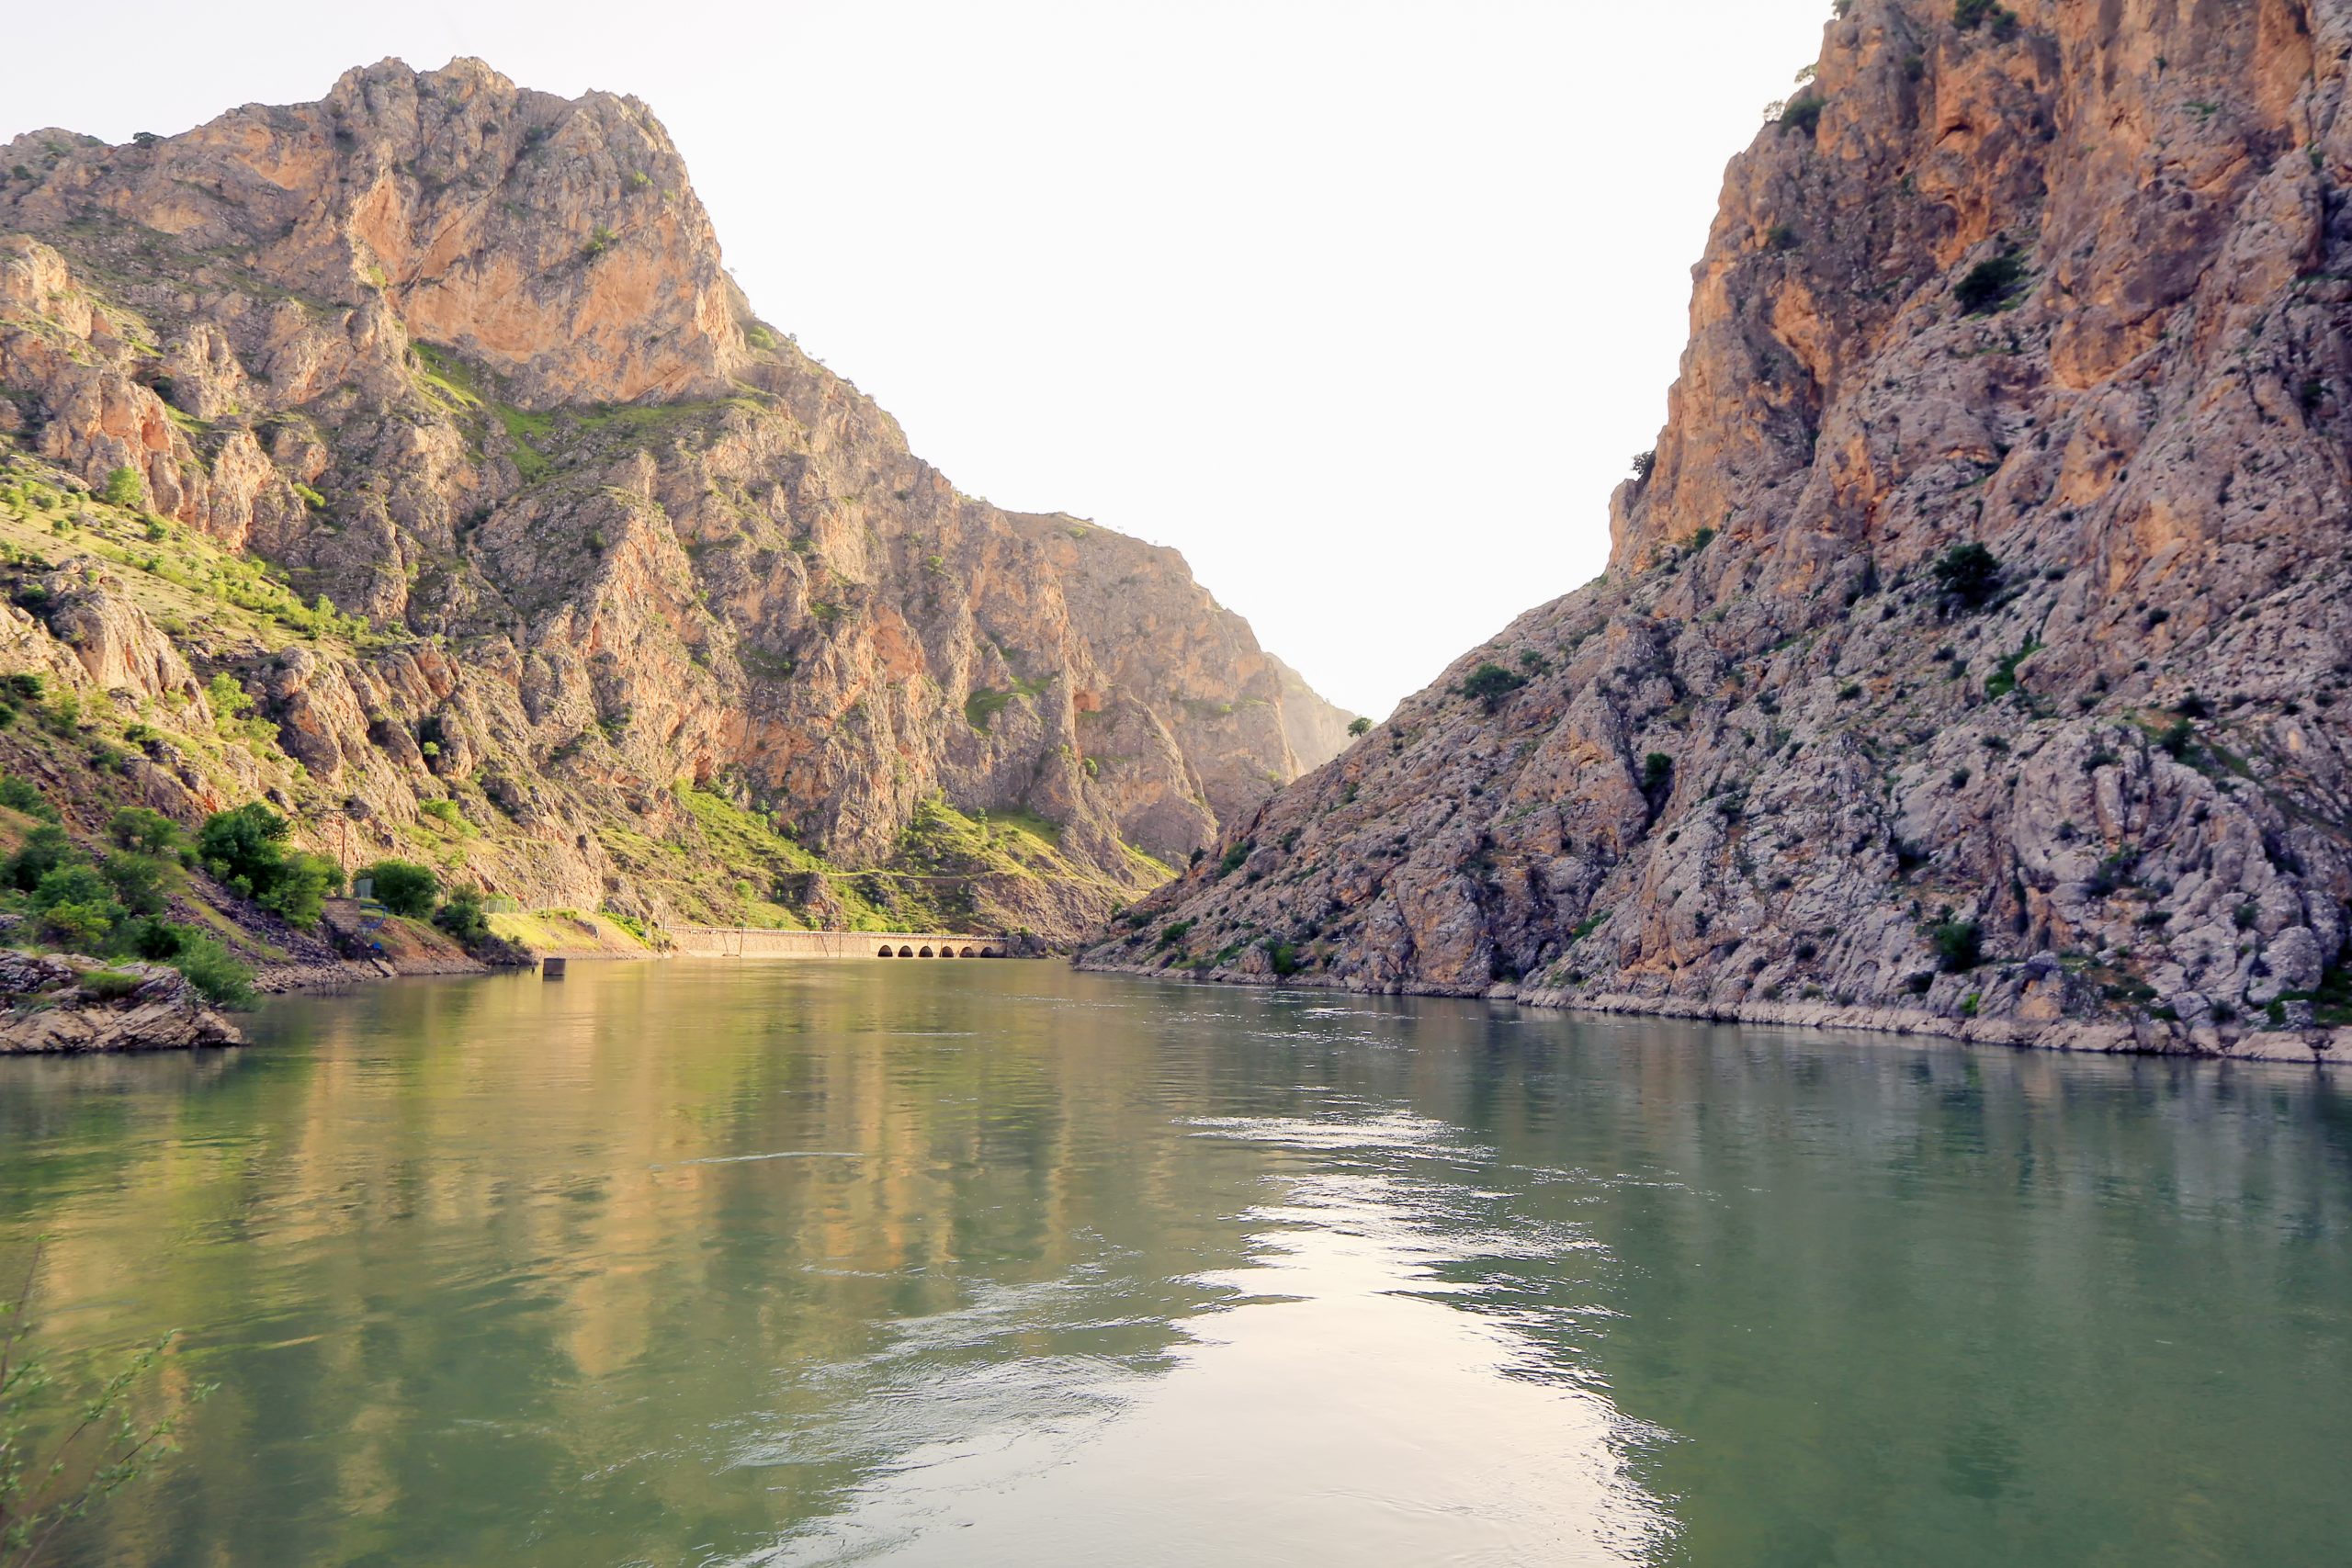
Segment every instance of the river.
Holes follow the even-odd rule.
[[[180,1332],[141,1410],[181,1414],[181,1451],[68,1534],[43,1562],[77,1565],[1103,1564],[2292,1564],[2342,1562],[2352,1527],[2352,1096],[2310,1069],[2154,1059],[2079,1059],[1877,1038],[1521,1013],[1507,1006],[1228,989],[1077,974],[1052,964],[677,963],[574,964],[570,977],[411,982],[267,1004],[248,1050],[171,1058],[0,1061],[0,1283],[13,1284],[41,1234],[38,1338],[69,1385],[169,1328]]]

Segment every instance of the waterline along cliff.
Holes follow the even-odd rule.
[[[2352,117],[2345,114],[2352,4],[1854,0],[1827,27],[1818,65],[1731,168],[1694,287],[1690,338],[1662,435],[1611,501],[1612,558],[1601,580],[1520,616],[1342,755],[1226,829],[1219,850],[1132,913],[1088,963],[1379,990],[1501,994],[1582,1007],[1908,1028],[2078,1047],[2226,1050],[2311,1058],[2348,1013],[2346,718],[2352,716]]]
[[[1014,514],[967,495],[914,455],[890,416],[754,314],[730,279],[677,152],[644,104],[599,93],[566,102],[464,60],[422,74],[394,61],[349,73],[318,104],[241,108],[187,134],[111,146],[58,130],[0,146],[0,658],[18,682],[0,756],[85,830],[128,802],[189,822],[256,797],[292,816],[307,847],[353,863],[405,855],[530,908],[607,909],[637,920],[1017,930],[1069,940],[1146,890],[1345,741],[1346,716],[1323,703],[1193,581],[1181,558],[1069,516]]]

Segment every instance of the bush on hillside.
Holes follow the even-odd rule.
[[[1977,922],[1946,919],[1932,928],[1930,936],[1937,953],[1939,967],[1946,973],[1961,973],[1975,968],[1981,961],[1981,928]]]
[[[292,824],[264,803],[255,801],[209,818],[198,834],[198,853],[206,869],[228,887],[301,928],[316,924],[324,897],[341,887],[341,869],[326,858],[287,847]]]
[[[2027,269],[2021,254],[2013,248],[1973,267],[1955,287],[1953,295],[1966,315],[1988,314],[2012,299],[2026,278]]]
[[[1980,543],[1972,542],[1949,547],[1934,563],[1931,571],[1941,592],[1971,609],[1981,607],[1992,594],[1998,582],[2001,564],[1989,549]]]
[[[356,875],[372,881],[374,897],[396,915],[422,919],[433,914],[440,889],[436,874],[423,864],[398,859],[385,859],[365,867]]]
[[[177,966],[205,998],[220,1005],[241,1005],[252,997],[252,972],[218,941],[194,929],[164,919],[170,895],[180,885],[180,868],[173,859],[130,847],[119,850],[98,863],[51,821],[32,829],[17,852],[0,865],[0,888],[12,899],[21,897],[28,931],[37,940],[62,950],[111,959],[136,959]],[[154,813],[130,808],[118,814],[108,829],[117,843],[167,846],[186,841],[176,827]]]
[[[0,774],[0,805],[52,824],[59,822],[60,815],[56,808],[46,802],[36,787],[27,781],[15,775]]]
[[[1495,663],[1484,662],[1478,666],[1455,687],[1458,694],[1479,702],[1484,711],[1490,715],[1496,713],[1504,699],[1527,682],[1524,677]]]
[[[108,837],[120,848],[150,855],[176,856],[187,847],[187,836],[175,821],[150,808],[132,807],[118,810],[108,823]]]
[[[469,886],[461,886],[452,891],[448,898],[433,916],[433,923],[471,951],[485,942],[491,935],[481,895],[478,890]]]
[[[107,504],[125,509],[137,509],[143,503],[144,495],[139,474],[134,468],[126,466],[114,468],[109,473],[98,498]]]

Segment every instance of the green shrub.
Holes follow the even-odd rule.
[[[1347,732],[1352,737],[1361,737],[1368,733],[1373,727],[1373,721],[1367,716],[1358,716],[1350,723]]]
[[[169,894],[178,886],[179,872],[175,863],[155,855],[126,851],[109,855],[104,863],[102,874],[119,900],[133,916],[161,915],[168,906]]]
[[[1162,930],[1157,944],[1162,948],[1170,947],[1183,941],[1193,928],[1195,921],[1188,919],[1170,924]]]
[[[122,946],[138,957],[152,962],[168,961],[177,956],[184,949],[187,936],[193,934],[187,929],[154,917],[149,917],[133,922],[119,933]]]
[[[221,1006],[242,1006],[253,998],[253,970],[233,956],[224,945],[208,935],[180,928],[181,947],[169,960],[208,1000]]]
[[[1797,96],[1787,103],[1777,123],[1782,135],[1797,130],[1810,137],[1815,133],[1819,118],[1826,100],[1815,93]]]
[[[1254,840],[1245,839],[1235,843],[1227,849],[1220,862],[1216,874],[1220,879],[1239,868],[1254,852],[1255,847]]]
[[[0,774],[0,807],[6,807],[51,824],[56,824],[60,819],[60,812],[48,803],[36,787],[27,781],[15,775]]]
[[[134,468],[125,466],[113,468],[109,473],[99,495],[100,500],[110,505],[128,510],[139,509],[144,502],[144,493],[140,476]]]
[[[1672,757],[1666,753],[1654,751],[1645,756],[1641,776],[1641,788],[1645,795],[1653,796],[1662,794],[1670,786],[1674,765]]]
[[[9,886],[28,892],[39,886],[46,876],[79,858],[79,852],[62,828],[52,823],[33,828],[6,864],[6,879]]]
[[[372,880],[374,897],[398,916],[421,919],[431,916],[440,891],[437,876],[429,867],[404,860],[386,859],[363,868],[356,875]]]
[[[198,836],[198,852],[207,870],[227,886],[301,928],[314,925],[320,914],[323,897],[341,886],[341,869],[323,857],[287,848],[291,824],[262,802],[252,802],[208,819]]]
[[[131,807],[118,810],[108,823],[108,837],[120,848],[152,855],[176,855],[187,847],[187,835],[177,823],[160,813],[145,807]]]
[[[1952,17],[1953,25],[1962,31],[1972,31],[1985,26],[1996,39],[2006,40],[2015,36],[2020,27],[2020,20],[2014,12],[2000,5],[1997,0],[1955,0]]]
[[[1272,971],[1279,977],[1288,977],[1298,973],[1305,967],[1296,946],[1269,939],[1263,942]]]
[[[42,940],[71,951],[96,952],[102,948],[112,932],[121,910],[108,899],[100,903],[61,902],[39,912],[34,924]]]
[[[1997,588],[2001,565],[1990,550],[1981,543],[1969,542],[1949,547],[1934,563],[1930,571],[1942,592],[1971,609],[1981,607]]]
[[[1458,694],[1479,702],[1487,715],[1496,714],[1503,699],[1527,683],[1525,677],[1493,662],[1482,662],[1454,688]]]
[[[1981,961],[1981,930],[1977,922],[1947,919],[1931,927],[1930,939],[1936,952],[1939,968],[1945,973],[1960,973],[1973,969]]]
[[[462,886],[452,891],[449,897],[432,917],[434,924],[470,950],[491,936],[481,895],[478,890],[469,886]]]
[[[1972,269],[1955,287],[1953,295],[1966,315],[1988,314],[2009,301],[2018,292],[2028,274],[2022,254],[2012,248]]]
[[[30,905],[37,911],[63,904],[113,904],[115,895],[107,878],[96,868],[78,857],[57,865],[42,876],[31,893]]]

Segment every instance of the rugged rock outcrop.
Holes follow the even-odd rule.
[[[1562,1005],[1903,1028],[2086,1046],[2340,1054],[2347,1008],[2347,718],[2352,693],[2352,116],[2345,113],[2352,6],[2332,1],[1855,1],[1829,24],[1813,80],[1732,164],[1691,302],[1691,335],[1661,441],[1611,502],[1612,562],[1600,581],[1520,617],[1349,751],[1226,831],[1225,850],[1147,904],[1089,963],[1364,988],[1507,994]]]
[[[214,1047],[245,1043],[243,1034],[209,1006],[185,976],[169,967],[135,963],[108,966],[91,960],[0,950],[0,1055],[124,1052]]]
[[[890,417],[750,312],[673,145],[642,103],[594,93],[574,102],[521,90],[476,61],[421,74],[393,61],[349,73],[317,105],[243,107],[185,135],[112,147],[64,132],[34,132],[0,147],[0,437],[17,454],[0,488],[19,577],[12,667],[62,672],[88,695],[83,728],[125,728],[164,776],[148,794],[181,816],[243,784],[277,793],[325,851],[432,854],[524,903],[718,919],[844,919],[958,885],[968,914],[1071,936],[1214,840],[1219,825],[1336,750],[1343,723],[1193,581],[1180,558],[1067,517],[1012,515],[964,494],[912,454]],[[909,839],[936,810],[1027,825],[968,875],[942,873]]]

